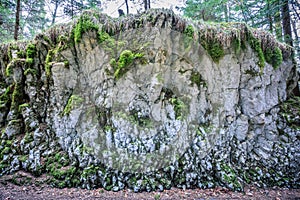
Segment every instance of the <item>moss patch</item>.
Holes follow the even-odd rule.
[[[134,53],[130,50],[125,50],[123,51],[122,51],[118,60],[112,59],[110,62],[111,66],[113,67],[115,72],[114,71],[114,76],[117,80],[120,78],[130,69],[130,65],[132,64],[134,60],[143,58],[144,54],[140,53]]]
[[[272,65],[274,69],[277,69],[281,64],[283,60],[283,58],[282,53],[280,48],[276,47],[273,49],[270,48],[266,49],[264,56],[265,54],[266,61]]]
[[[202,36],[200,42],[203,47],[208,53],[210,55],[214,62],[218,63],[219,61],[225,54],[223,47],[221,43],[215,39],[210,39],[203,37]]]
[[[34,57],[36,53],[37,49],[36,51],[36,46],[34,44],[30,43],[29,43],[26,48],[26,63],[29,63],[27,64],[32,65],[34,62]]]
[[[68,101],[64,109],[62,114],[65,115],[69,115],[72,110],[72,108],[73,110],[75,106],[83,102],[84,101],[83,98],[80,97],[76,95],[72,95],[68,100]]]
[[[45,64],[45,68],[46,74],[49,78],[51,75],[51,70],[52,62],[54,54],[55,51],[53,50],[49,50],[47,55],[46,57]]]
[[[179,98],[175,97],[173,97],[169,99],[169,102],[172,103],[170,104],[174,106],[175,116],[175,117],[177,120],[181,120],[183,118],[184,114],[184,113],[186,106],[183,101],[182,102]]]
[[[189,25],[185,28],[184,33],[184,34],[188,36],[193,38],[194,37],[194,33],[195,33],[194,29],[192,25]]]
[[[207,86],[206,82],[203,79],[200,73],[196,71],[192,71],[190,78],[190,82],[191,80],[192,84],[196,84],[198,87],[199,89],[202,84],[205,88]]]
[[[98,32],[99,28],[98,26],[91,21],[90,17],[86,15],[82,15],[79,19],[74,29],[74,39],[75,43],[79,43],[81,41],[83,33],[87,32],[88,31],[94,31]]]
[[[264,69],[265,63],[265,59],[260,39],[254,37],[254,36],[250,29],[247,34],[247,40],[253,50],[256,52],[259,59],[258,64],[262,70],[263,67]]]

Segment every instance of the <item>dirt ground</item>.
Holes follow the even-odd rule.
[[[121,200],[125,199],[136,200],[145,200],[152,199],[156,200],[161,199],[166,200],[192,199],[203,200],[207,199],[211,200],[224,199],[242,199],[249,200],[247,199],[282,200],[292,199],[290,200],[300,199],[300,189],[271,188],[263,189],[252,186],[248,186],[245,188],[245,192],[234,192],[227,189],[218,187],[213,189],[202,189],[184,190],[176,188],[172,188],[171,190],[166,190],[162,192],[149,192],[135,193],[131,190],[127,189],[118,192],[106,191],[103,189],[99,189],[89,190],[77,188],[63,188],[65,189],[54,188],[41,182],[42,179],[39,180],[34,180],[29,183],[21,184],[11,175],[0,177],[0,200],[72,200],[83,199],[87,200],[94,199],[99,199],[103,200],[108,199]],[[30,177],[31,175],[24,173],[23,172],[22,177]],[[32,184],[36,181],[40,184]]]

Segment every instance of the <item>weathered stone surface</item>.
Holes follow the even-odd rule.
[[[234,189],[242,190],[244,183],[256,183],[262,186],[282,185],[299,187],[299,174],[300,154],[299,129],[293,127],[280,111],[279,105],[287,99],[297,79],[289,48],[271,39],[272,45],[281,49],[284,59],[279,68],[275,69],[269,64],[260,65],[259,56],[250,44],[250,40],[259,39],[263,44],[265,36],[253,35],[250,29],[243,24],[235,25],[226,31],[200,23],[194,24],[186,21],[166,10],[152,10],[147,13],[114,21],[106,16],[96,13],[88,13],[77,21],[63,27],[56,27],[38,36],[31,42],[37,49],[32,63],[25,62],[25,58],[16,58],[15,50],[11,53],[7,45],[0,45],[1,93],[0,123],[3,131],[1,135],[0,174],[9,173],[23,168],[38,175],[46,172],[52,176],[52,183],[58,187],[77,186],[88,188],[102,187],[115,191],[128,187],[136,191],[164,190],[174,186],[183,188],[224,186]],[[224,55],[215,60],[215,55],[212,55],[203,42],[203,37],[210,42],[221,42]],[[237,27],[241,31],[238,36],[245,40],[245,46],[239,53],[231,43],[235,36]],[[83,26],[84,20],[90,20],[98,27],[78,33],[78,26]],[[18,51],[27,51],[23,43],[18,46]],[[292,117],[294,124],[298,123],[299,117]],[[22,60],[17,65],[13,65],[18,59]],[[10,71],[9,64],[14,67]]]

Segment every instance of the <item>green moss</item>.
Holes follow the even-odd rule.
[[[19,157],[19,161],[22,162],[26,162],[28,158],[28,156],[27,155],[23,155]]]
[[[277,47],[273,48],[275,49],[271,49],[269,48],[265,50],[264,55],[267,62],[272,65],[274,69],[277,69],[281,64],[283,60],[281,49]]]
[[[65,60],[64,62],[64,66],[67,68],[69,68],[70,65],[68,60]]]
[[[34,63],[34,59],[32,58],[26,58],[26,63],[30,65],[32,65]]]
[[[108,40],[112,39],[109,34],[103,31],[99,31],[98,34],[98,39],[99,43],[101,43]]]
[[[14,50],[19,51],[19,49],[18,45],[14,44],[10,44],[8,48],[8,53],[9,61],[13,60],[12,51]]]
[[[37,49],[36,51],[36,46],[34,44],[30,43],[29,43],[26,48],[26,63],[29,63],[27,64],[32,65],[34,62],[34,57],[36,53]]]
[[[33,141],[34,141],[33,135],[34,134],[30,132],[26,132],[24,137],[23,140],[24,143],[27,144]]]
[[[1,104],[5,103],[10,100],[11,88],[11,86],[8,86],[5,91],[0,97],[0,102]]]
[[[232,44],[231,44],[233,47],[236,54],[240,54],[241,52],[241,40],[236,38],[232,41]]]
[[[12,96],[12,109],[13,109],[18,112],[19,111],[19,107],[20,103],[22,103],[24,101],[23,96],[23,87],[20,83],[16,83],[14,87],[14,90]]]
[[[202,37],[200,41],[200,42],[203,47],[208,53],[210,55],[214,62],[218,63],[219,61],[225,54],[223,47],[220,42],[213,39],[209,39]]]
[[[115,69],[116,69],[118,65],[116,59],[114,58],[113,57],[110,61],[110,65]]]
[[[85,177],[86,178],[92,175],[98,174],[97,173],[99,169],[100,171],[100,167],[92,165],[93,166],[90,166],[84,169],[82,173],[82,177]]]
[[[29,104],[28,103],[24,103],[24,104],[19,105],[19,112],[22,111],[23,108],[29,107]]]
[[[259,59],[258,64],[259,65],[261,69],[265,66],[265,59],[263,51],[261,46],[261,42],[260,39],[254,37],[253,33],[249,30],[247,36],[248,43],[249,43],[251,47],[257,54]]]
[[[74,39],[75,43],[79,43],[82,38],[83,33],[87,32],[88,31],[94,31],[98,32],[99,28],[98,26],[91,21],[90,17],[86,15],[82,15],[79,19],[73,31],[74,35]]]
[[[5,70],[5,74],[8,78],[13,72],[14,61],[13,61],[11,62],[7,65],[7,66]]]
[[[194,31],[195,33],[193,26],[191,25],[189,25],[185,28],[184,33],[184,34],[188,36],[193,38],[194,36]]]
[[[289,126],[295,130],[300,130],[300,122],[299,118],[300,114],[300,97],[296,96],[293,96],[280,105],[281,110],[279,114],[283,117]]]
[[[49,50],[46,57],[45,64],[45,68],[46,74],[49,78],[51,75],[51,70],[52,62],[55,51],[53,50]]]
[[[11,149],[9,146],[6,146],[2,151],[1,153],[2,155],[10,153]]]
[[[24,75],[26,76],[30,74],[35,75],[37,75],[37,70],[35,69],[29,68],[24,71]]]
[[[131,68],[128,67],[132,64],[135,59],[139,59],[143,58],[144,54],[140,53],[134,53],[130,50],[126,50],[122,51],[118,60],[117,62],[115,59],[113,59],[110,61],[111,65],[114,69],[115,70],[114,75],[114,76],[117,80],[121,77]]]
[[[68,101],[63,111],[63,115],[69,115],[71,111],[74,107],[75,106],[83,102],[83,99],[80,97],[76,95],[72,95],[68,100]]]
[[[20,58],[26,58],[26,54],[25,51],[21,50],[17,52],[17,57]]]
[[[119,69],[124,68],[130,64],[131,64],[134,58],[134,53],[133,55],[132,51],[128,50],[124,50],[120,55],[120,57],[118,61],[118,67],[121,68]]]
[[[222,182],[228,187],[234,190],[242,190],[242,186],[240,182],[239,182],[236,174],[234,170],[228,165],[224,163],[221,163],[221,167],[220,165],[222,171],[221,172],[221,177],[220,177]]]
[[[205,81],[203,80],[201,75],[200,73],[196,71],[192,71],[190,78],[190,82],[191,80],[192,84],[196,84],[198,87],[199,89],[202,84],[205,88],[207,86]]]
[[[173,104],[174,108],[175,114],[176,119],[181,120],[183,118],[185,109],[186,107],[183,101],[182,102],[179,98],[173,97],[169,99],[169,100],[172,106]]]

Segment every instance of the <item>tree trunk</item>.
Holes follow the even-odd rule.
[[[289,11],[289,7],[288,0],[284,0],[282,3],[281,12],[282,10],[282,20],[283,32],[285,44],[286,43],[290,45],[293,46],[292,37],[291,23],[291,19]]]
[[[15,19],[15,23],[14,38],[16,40],[18,40],[18,35],[20,24],[20,6],[21,8],[20,4],[21,4],[20,0],[17,0],[16,11]]]
[[[55,3],[54,11],[52,15],[52,20],[51,25],[53,25],[54,24],[56,19],[57,11],[59,5],[58,0],[56,0]]]
[[[127,16],[129,13],[129,11],[128,0],[125,0],[126,8]]]
[[[225,22],[229,22],[229,12],[230,14],[229,8],[227,4],[228,3],[224,3],[223,7],[224,11],[225,18]]]
[[[144,6],[145,10],[151,9],[150,8],[150,0],[144,0]]]
[[[73,19],[74,13],[74,4],[73,6],[74,2],[75,1],[71,0],[71,19]]]
[[[282,26],[281,22],[280,9],[280,0],[276,0],[278,1],[273,2],[273,7],[277,7],[276,8],[274,15],[275,30],[276,38],[280,41],[282,41]]]
[[[273,32],[273,20],[271,11],[270,6],[271,8],[270,1],[271,0],[268,0],[267,3],[267,16],[269,25],[269,29],[272,34]]]

